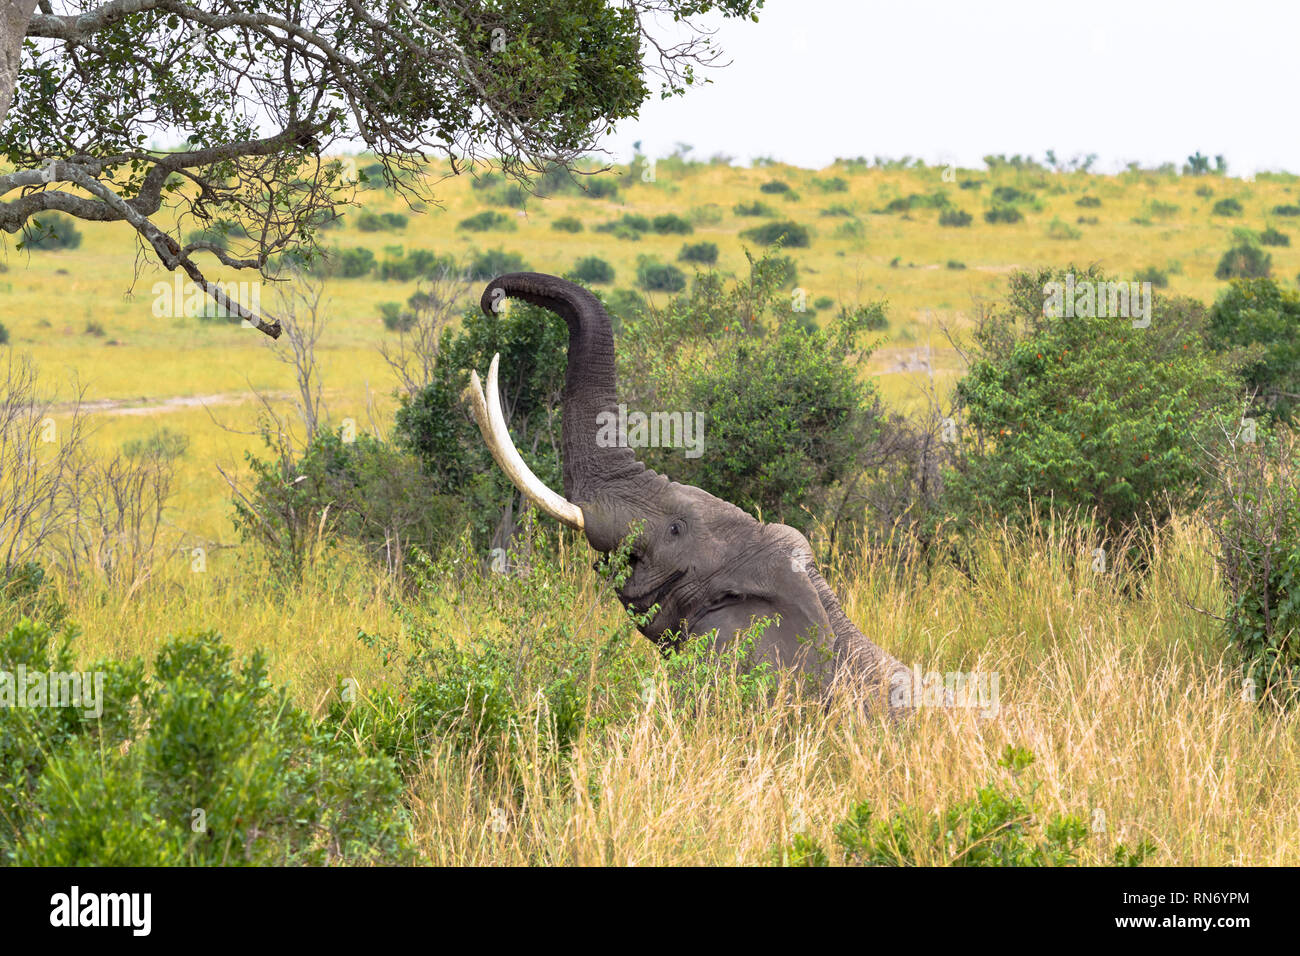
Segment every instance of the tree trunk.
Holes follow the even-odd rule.
[[[18,75],[22,42],[36,6],[36,0],[0,0],[0,124],[2,124],[12,101]]]

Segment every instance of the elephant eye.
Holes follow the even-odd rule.
[[[669,526],[668,531],[671,536],[676,536],[680,535],[683,529],[681,523],[677,521],[673,521]]]

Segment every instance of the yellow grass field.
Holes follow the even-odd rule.
[[[1223,599],[1204,526],[1184,517],[1159,536],[1149,586],[1130,593],[1089,573],[1086,539],[1037,542],[994,533],[981,543],[991,573],[976,586],[952,568],[901,576],[869,560],[828,574],[855,624],[892,654],[930,669],[999,672],[1004,683],[999,714],[937,709],[899,726],[870,720],[840,704],[813,710],[786,702],[765,713],[739,707],[722,691],[701,701],[691,721],[647,703],[620,725],[582,735],[564,762],[530,761],[522,782],[507,788],[436,741],[406,784],[418,849],[426,862],[445,864],[756,864],[797,830],[831,846],[832,826],[862,801],[882,816],[904,804],[929,813],[1011,775],[996,759],[1008,744],[1032,749],[1041,809],[1105,821],[1081,851],[1083,863],[1106,862],[1116,841],[1152,843],[1158,864],[1300,865],[1300,716],[1246,703],[1215,621],[1192,608],[1221,609]],[[1135,171],[1118,175],[941,169],[734,167],[660,160],[653,181],[624,184],[613,201],[569,195],[529,201],[525,211],[487,206],[468,178],[429,173],[440,206],[415,213],[382,188],[358,193],[363,209],[410,216],[400,232],[360,232],[350,208],[343,228],[322,233],[324,245],[369,247],[381,262],[388,246],[458,253],[499,247],[520,254],[534,270],[561,274],[582,256],[599,255],[617,270],[611,288],[634,288],[638,255],[674,262],[684,242],[716,241],[723,271],[745,269],[743,231],[767,220],[733,214],[735,204],[759,200],[814,231],[810,248],[791,250],[809,303],[828,296],[833,307],[886,299],[889,319],[868,369],[888,404],[914,409],[930,374],[943,392],[962,372],[942,330],[964,331],[978,306],[1001,296],[1011,269],[1098,263],[1117,278],[1152,267],[1168,271],[1169,291],[1211,303],[1224,286],[1213,274],[1237,227],[1295,232],[1293,246],[1270,247],[1274,276],[1289,285],[1300,272],[1300,220],[1273,216],[1274,207],[1300,204],[1300,179],[1280,174],[1251,180]],[[129,593],[91,584],[69,591],[70,615],[82,629],[78,657],[150,655],[169,634],[217,628],[241,654],[261,646],[296,703],[319,715],[347,676],[366,689],[394,676],[378,651],[356,639],[359,631],[405,639],[398,587],[346,552],[323,556],[303,583],[266,590],[232,526],[229,488],[215,468],[241,470],[244,452],[258,447],[254,390],[282,399],[293,390],[292,376],[265,335],[226,322],[153,317],[151,286],[170,279],[136,248],[126,225],[78,223],[85,240],[71,250],[0,253],[0,317],[14,351],[30,353],[61,402],[71,401],[80,382],[105,449],[168,427],[190,437],[167,518],[171,541],[209,544],[206,573],[191,573],[189,552],[174,549],[147,583]],[[327,281],[329,326],[319,345],[330,421],[391,429],[395,380],[376,347],[387,338],[380,303],[406,301],[416,283],[384,282],[376,275]],[[560,573],[581,595],[581,607],[550,609],[571,616],[582,641],[623,619],[580,545],[566,553]],[[717,223],[697,222],[693,236],[648,234],[633,242],[592,230],[626,213],[685,216],[710,205],[721,212]],[[460,643],[497,632],[490,604],[422,607]],[[891,200],[941,191],[974,218],[968,228],[941,227],[937,208],[879,213]],[[1018,224],[988,224],[982,216],[999,185],[1034,194]],[[514,231],[470,233],[456,224],[488,207],[516,219]],[[649,644],[624,625],[626,639],[651,674],[660,666]],[[1212,205],[1225,197],[1240,201],[1241,216],[1214,215]],[[797,199],[759,191],[772,179],[790,184]],[[579,234],[550,227],[562,215],[583,221]],[[1077,239],[1049,236],[1054,219],[1077,229]],[[845,191],[824,191],[814,180],[844,179]],[[267,285],[261,305],[274,314],[276,293]],[[491,826],[498,808],[510,819],[504,832]]]

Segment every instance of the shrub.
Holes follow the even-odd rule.
[[[1071,226],[1059,218],[1055,218],[1048,224],[1047,233],[1048,238],[1056,240],[1075,240],[1080,238],[1082,234],[1080,230]]]
[[[0,322],[0,347],[8,344],[10,340],[10,334],[7,328]]]
[[[28,250],[48,250],[71,249],[79,247],[82,241],[82,234],[76,227],[72,218],[61,214],[42,213],[37,217],[30,219],[24,229],[24,236],[20,248]]]
[[[123,454],[129,459],[156,458],[167,460],[175,460],[185,455],[191,438],[187,435],[164,426],[146,438],[130,439],[123,443]]]
[[[653,230],[659,234],[677,234],[684,235],[693,233],[694,229],[690,221],[671,213],[655,217],[652,224]]]
[[[650,258],[642,257],[638,264],[637,273],[638,284],[643,290],[654,291],[679,292],[686,288],[686,276],[680,269],[670,264],[662,264]]]
[[[1022,773],[1034,760],[1031,752],[1008,745],[998,764],[1009,771],[1010,781],[1002,786],[992,780],[970,797],[943,807],[939,814],[906,805],[880,820],[868,804],[856,804],[832,831],[845,863],[870,866],[1051,867],[1078,865],[1090,831],[1080,814],[1044,814],[1036,804],[1040,782],[1024,780]],[[788,866],[829,866],[829,855],[817,841],[801,834],[788,846],[768,852],[768,862]],[[1138,866],[1155,852],[1155,845],[1145,841],[1131,849],[1120,843],[1111,850],[1109,863],[1119,866]]]
[[[703,242],[694,244],[687,244],[683,246],[678,256],[679,261],[713,265],[717,262],[719,251],[717,244],[712,242]]]
[[[847,217],[851,218],[856,216],[856,212],[852,206],[841,204],[833,204],[820,211],[820,215],[828,217]]]
[[[1293,217],[1300,216],[1300,205],[1285,204],[1275,206],[1272,211],[1274,215],[1286,217]]]
[[[1084,315],[1057,318],[1046,314],[1048,282],[1089,290],[1107,280],[1097,268],[1085,271],[1026,271],[1013,274],[1007,304],[989,315],[976,332],[976,352],[966,375],[957,385],[957,399],[970,425],[959,446],[964,455],[946,477],[945,502],[952,513],[968,521],[981,514],[1002,516],[1021,524],[1077,509],[1091,511],[1104,534],[1117,535],[1163,523],[1176,508],[1189,505],[1204,486],[1200,449],[1214,446],[1217,419],[1234,403],[1235,385],[1204,345],[1205,309],[1190,299],[1153,299],[1150,328],[1134,328],[1130,318],[1095,316],[1096,308],[1078,308]]]
[[[558,218],[551,223],[551,228],[557,231],[561,231],[571,233],[578,233],[583,231],[583,225],[580,219],[569,216]]]
[[[985,211],[984,216],[985,221],[992,224],[1001,223],[1015,223],[1022,220],[1023,216],[1019,210],[1012,206],[1003,204],[997,204]]]
[[[1269,276],[1271,271],[1272,257],[1256,244],[1249,242],[1240,241],[1222,255],[1214,275],[1221,280],[1240,278],[1263,278]]]
[[[843,178],[839,177],[822,178],[814,177],[810,180],[813,187],[827,193],[834,192],[846,192],[848,189],[848,184]]]
[[[603,284],[612,282],[615,277],[615,270],[608,262],[596,256],[589,256],[577,260],[570,274],[579,281],[589,284]]]
[[[511,217],[493,210],[485,210],[475,215],[467,218],[458,223],[458,228],[476,232],[491,231],[512,231],[518,228]]]
[[[1290,236],[1272,227],[1269,227],[1259,234],[1259,241],[1262,245],[1278,247],[1286,247],[1290,245]]]
[[[1259,434],[1246,441],[1239,430],[1233,448],[1219,460],[1219,480],[1208,506],[1218,547],[1216,558],[1228,591],[1228,609],[1224,626],[1228,643],[1239,655],[1243,668],[1242,697],[1293,705],[1300,696],[1300,447],[1293,433]]]
[[[522,186],[516,183],[512,183],[495,188],[488,196],[488,200],[495,205],[518,209],[524,208],[530,196],[529,192]]]
[[[951,270],[963,270],[967,268],[966,264],[958,260],[948,260],[947,264],[947,268]]]
[[[1135,280],[1141,283],[1150,283],[1153,288],[1166,288],[1168,285],[1168,273],[1154,266],[1139,270],[1135,274]]]
[[[499,275],[513,272],[528,271],[529,266],[520,254],[498,248],[479,252],[473,257],[467,270],[471,279],[484,280],[494,278]]]
[[[357,217],[356,225],[359,230],[366,232],[399,231],[406,228],[409,219],[404,215],[393,212],[378,214],[368,210],[362,210]]]
[[[1096,208],[1102,205],[1101,200],[1096,197],[1085,195],[1075,201],[1076,206],[1084,208]]]
[[[760,191],[767,194],[781,194],[791,192],[791,188],[788,183],[777,180],[771,180],[760,185]]]
[[[993,198],[996,202],[1009,204],[1020,202],[1032,202],[1035,198],[1033,194],[1022,191],[1014,187],[1008,186],[999,186],[994,189],[992,194]]]
[[[805,248],[811,244],[811,234],[807,227],[791,221],[777,221],[755,227],[740,233],[740,237],[765,246],[779,244],[787,248]]]
[[[709,203],[701,206],[693,207],[689,214],[691,221],[697,225],[718,225],[722,220],[724,215],[722,207],[715,203]]]
[[[142,658],[96,664],[91,670],[104,674],[104,717],[94,721],[77,708],[0,709],[0,808],[0,846],[17,865],[107,866],[252,864],[297,865],[403,863],[411,860],[409,820],[401,802],[402,781],[389,757],[362,753],[350,739],[314,722],[270,682],[264,657],[258,652],[238,662],[216,633],[204,632],[170,638],[158,652],[147,679]],[[69,634],[57,642],[44,626],[26,620],[0,639],[0,659],[35,670],[73,670]]]
[[[1224,216],[1240,216],[1243,212],[1242,204],[1236,199],[1231,197],[1227,197],[1216,202],[1213,206],[1211,211],[1213,215]]]
[[[367,275],[375,268],[375,257],[372,251],[363,247],[355,247],[338,251],[333,262],[326,264],[327,274],[336,274],[343,278],[359,278]]]
[[[1147,218],[1166,220],[1172,218],[1180,210],[1177,204],[1160,201],[1155,199],[1150,199],[1144,206]]]
[[[621,218],[596,226],[595,231],[603,233],[612,233],[617,239],[639,240],[643,234],[651,230],[651,222],[647,217],[637,214],[624,214]]]
[[[764,203],[756,200],[750,203],[739,203],[732,207],[735,215],[743,217],[771,217],[776,215],[776,211]]]
[[[940,226],[949,227],[967,227],[972,223],[972,218],[971,214],[964,210],[954,207],[951,207],[941,210],[938,222]]]
[[[584,192],[587,197],[595,199],[612,199],[618,197],[618,184],[614,179],[597,177],[584,177],[581,183]]]
[[[1300,391],[1300,294],[1277,284],[1269,278],[1234,279],[1218,298],[1211,310],[1207,338],[1210,347],[1219,352],[1231,353],[1247,391],[1254,394],[1258,413],[1291,419],[1296,408]]]
[[[379,305],[383,326],[390,331],[403,332],[408,331],[416,324],[417,316],[413,311],[405,309],[400,303],[386,302]]]

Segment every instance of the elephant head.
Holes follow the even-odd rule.
[[[638,521],[641,529],[630,550],[630,573],[617,591],[622,604],[642,617],[654,611],[641,633],[665,648],[675,638],[717,632],[716,647],[723,648],[760,616],[771,620],[754,647],[763,660],[813,673],[825,688],[848,683],[860,692],[886,696],[893,681],[911,677],[905,667],[870,641],[853,625],[813,563],[810,545],[800,532],[784,524],[764,524],[732,504],[695,487],[679,484],[643,466],[631,448],[598,440],[598,423],[617,410],[615,353],[610,318],[597,298],[583,288],[556,277],[537,273],[512,273],[495,278],[485,289],[480,305],[491,315],[508,296],[542,306],[566,319],[570,337],[563,397],[562,438],[563,497],[541,484],[512,445],[501,409],[494,356],[484,395],[476,372],[465,392],[493,456],[520,491],[542,510],[571,527],[582,530],[591,546],[601,554],[615,550]]]

